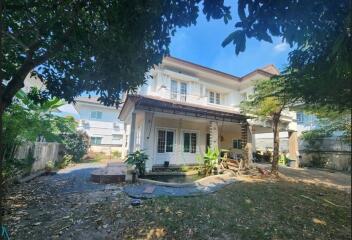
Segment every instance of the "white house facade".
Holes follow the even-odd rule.
[[[75,101],[74,107],[78,113],[80,118],[79,123],[78,129],[82,130],[86,132],[90,138],[90,151],[97,152],[101,152],[110,153],[114,151],[122,151],[124,132],[124,126],[122,122],[118,120],[118,115],[119,111],[113,107],[109,107],[105,106],[98,102],[96,97],[78,97]]]
[[[271,77],[280,73],[272,64],[253,71],[242,77],[238,77],[221,72],[186,61],[172,57],[165,57],[160,65],[151,70],[145,84],[133,95],[126,95],[124,104],[118,117],[124,124],[126,145],[125,152],[132,152],[138,149],[144,150],[149,157],[146,165],[148,172],[155,166],[163,165],[165,161],[172,165],[180,165],[197,164],[197,156],[203,154],[208,147],[230,150],[232,157],[236,159],[246,156],[251,162],[252,152],[255,148],[255,134],[272,132],[270,121],[260,122],[240,113],[239,103],[254,92],[254,83],[258,80]],[[285,111],[280,124],[281,131],[287,131],[291,142],[290,155],[291,159],[297,159],[297,151],[296,116],[294,112]]]

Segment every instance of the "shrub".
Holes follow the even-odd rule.
[[[125,162],[126,163],[130,165],[135,165],[137,169],[140,176],[143,176],[145,173],[145,164],[148,159],[148,156],[142,151],[138,150],[134,152],[129,154]]]
[[[56,162],[55,163],[54,167],[60,169],[64,168],[69,165],[72,161],[73,156],[71,155],[65,154],[62,159]]]
[[[121,152],[116,150],[117,151],[112,151],[112,156],[115,158],[120,158],[121,156]]]
[[[75,162],[79,162],[82,158],[87,152],[89,140],[88,136],[85,132],[79,131],[78,132],[69,134],[65,134],[63,137],[62,143],[65,145],[65,149],[66,153],[67,154],[72,156],[72,161]]]

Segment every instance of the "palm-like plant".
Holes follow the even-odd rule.
[[[204,154],[203,159],[203,163],[205,174],[205,175],[209,175],[211,174],[213,170],[217,168],[218,161],[220,153],[218,148],[213,148],[215,149],[208,148],[206,153]]]
[[[148,159],[148,155],[146,154],[141,150],[138,150],[134,152],[129,154],[125,162],[126,163],[130,165],[135,165],[137,169],[140,176],[143,176],[145,173],[145,166],[146,162]]]

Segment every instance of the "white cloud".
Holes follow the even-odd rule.
[[[290,45],[284,42],[281,43],[279,43],[274,46],[274,51],[276,52],[280,52],[278,53],[283,52],[287,50],[288,50],[289,46]]]

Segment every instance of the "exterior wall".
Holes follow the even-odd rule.
[[[210,121],[183,117],[175,115],[166,115],[168,114],[154,116],[156,115],[150,112],[136,111],[136,123],[134,137],[134,146],[133,150],[141,149],[147,154],[149,158],[146,164],[147,171],[150,171],[154,165],[162,165],[167,160],[172,165],[179,165],[198,164],[197,156],[203,155],[206,150],[207,136],[210,129]],[[221,122],[217,122],[218,128],[218,141],[220,149],[227,149],[238,154],[243,154],[242,150],[233,148],[233,139],[241,139],[240,128],[239,124],[232,124],[224,126]],[[157,153],[158,130],[170,130],[174,132],[173,152],[169,153]],[[196,153],[188,153],[183,151],[183,132],[188,132],[197,133],[197,138]],[[125,122],[126,125],[130,125],[130,117]],[[131,131],[126,131],[127,133]]]
[[[101,144],[95,144],[91,142],[91,146],[89,150],[95,152],[103,152],[108,153],[112,151],[122,151],[124,140],[124,123],[118,120],[118,111],[114,108],[105,107],[98,104],[86,103],[77,101],[75,107],[80,117],[79,125],[78,129],[85,131],[89,137],[102,137]],[[91,119],[91,111],[98,111],[102,113],[102,119]],[[118,137],[118,139],[114,139],[113,136]]]
[[[176,80],[177,84],[177,98],[172,100],[183,102],[185,100],[180,97],[181,93],[181,83],[187,84],[187,92],[185,102],[202,106],[207,106],[221,110],[230,110],[240,112],[240,105],[241,101],[246,100],[254,91],[254,84],[258,81],[268,78],[268,75],[262,74],[256,72],[242,80],[230,78],[226,78],[194,69],[183,67],[185,66],[175,66],[164,61],[163,63],[148,73],[146,79],[146,84],[138,89],[138,94],[167,99],[171,99],[172,91],[171,83]],[[220,93],[220,104],[210,103],[209,98],[209,92]],[[296,113],[290,111],[284,111],[282,119],[289,122],[295,120]],[[296,125],[289,124],[290,130],[296,130]],[[271,72],[274,70],[272,66],[268,68]]]

